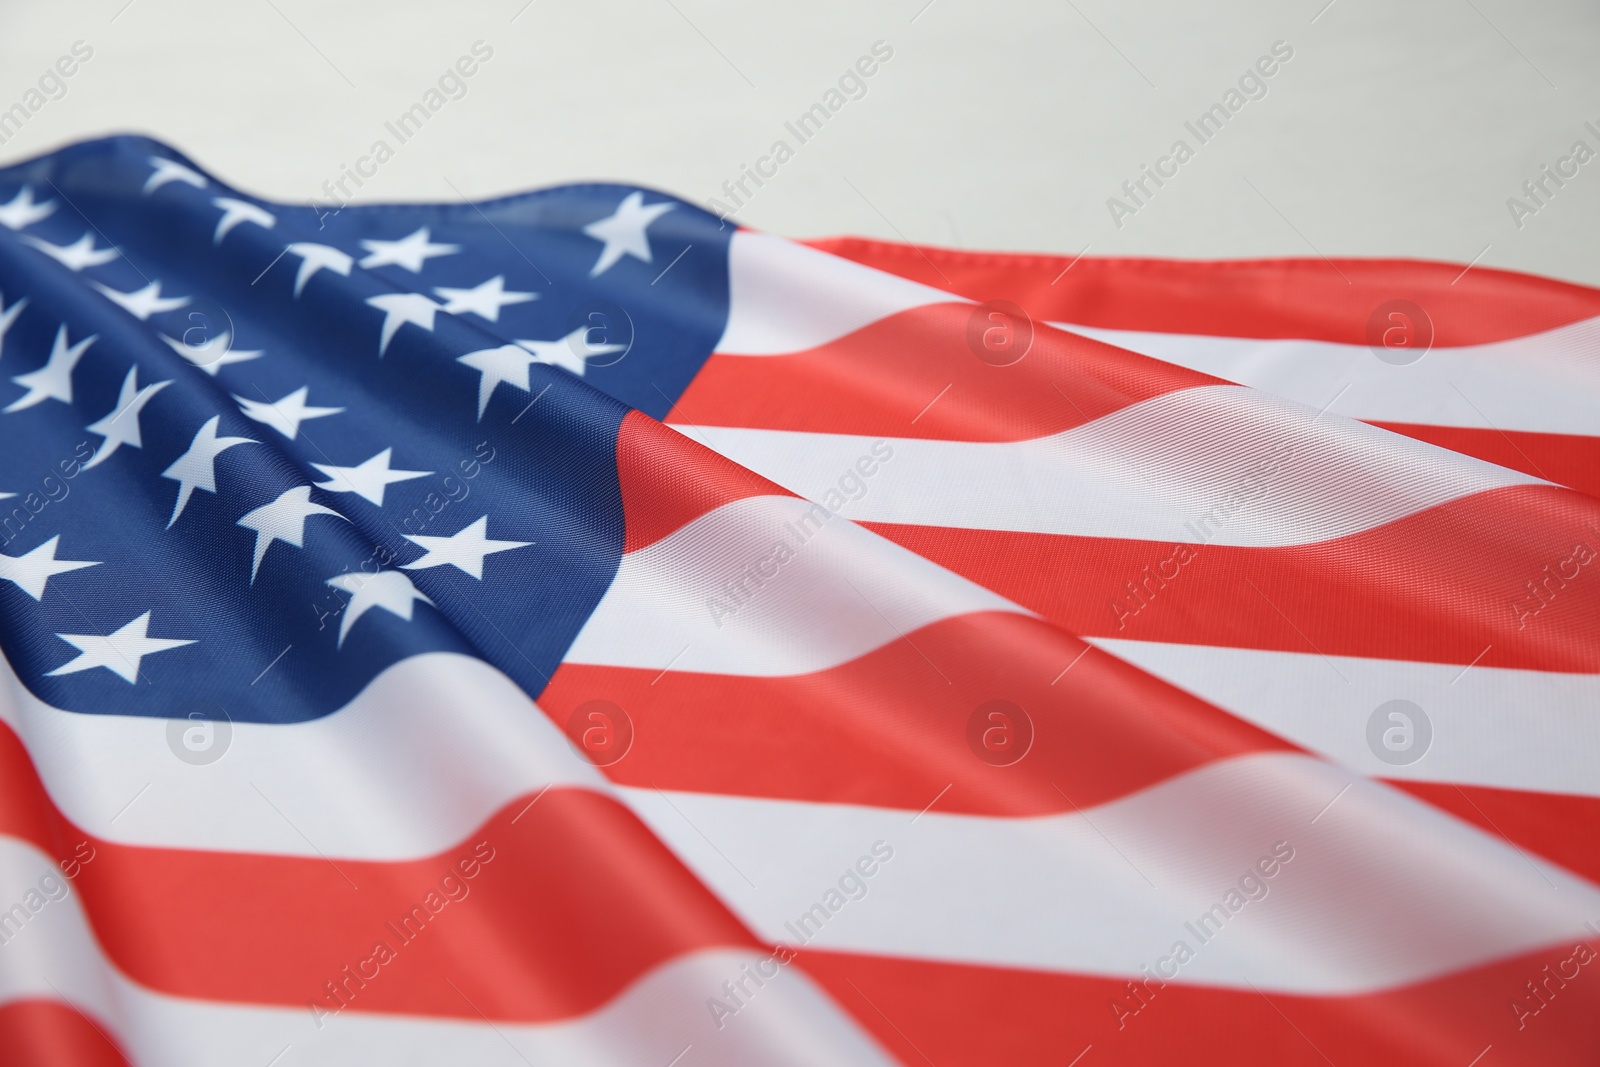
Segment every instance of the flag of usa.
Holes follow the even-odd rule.
[[[1379,260],[1195,263],[982,255],[851,240],[800,243],[748,230],[668,194],[618,184],[573,185],[480,203],[322,207],[264,202],[152,140],[116,136],[0,171],[0,1062],[57,1065],[632,1064],[1593,1064],[1600,1055],[1600,476],[1600,291],[1480,268]]]

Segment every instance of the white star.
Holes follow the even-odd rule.
[[[471,289],[436,287],[434,292],[447,301],[442,310],[454,314],[472,312],[492,322],[497,321],[500,309],[505,306],[539,299],[537,293],[510,291],[504,289],[504,275],[499,275]]]
[[[310,278],[321,269],[327,269],[348,277],[354,264],[353,257],[334,247],[315,243],[300,242],[288,245],[286,252],[301,258],[302,262],[297,273],[293,294],[297,299]]]
[[[142,448],[139,418],[142,409],[157,393],[172,382],[162,381],[139,388],[136,382],[138,367],[130,367],[122,385],[118,401],[110,413],[100,420],[87,427],[87,431],[105,437],[105,442],[81,469],[88,470],[100,464],[125,444],[137,448]]]
[[[273,428],[292,440],[297,436],[301,422],[342,412],[342,407],[314,407],[307,404],[309,386],[301,388],[277,401],[256,401],[234,396],[246,416]]]
[[[211,200],[214,206],[221,208],[224,212],[215,229],[213,244],[219,244],[229,231],[242,223],[250,222],[269,230],[275,225],[276,219],[272,214],[255,204],[229,197],[218,197]]]
[[[143,187],[143,194],[149,195],[162,186],[175,180],[202,189],[206,186],[206,177],[177,161],[152,155],[149,159],[155,169]]]
[[[379,607],[407,621],[412,621],[415,602],[420,601],[433,606],[432,600],[416,589],[409,578],[401,572],[390,570],[368,575],[348,572],[326,580],[328,585],[354,595],[346,606],[338,638],[339,648],[355,623],[371,608]]]
[[[361,243],[370,253],[359,262],[362,267],[368,269],[388,265],[397,265],[411,272],[420,272],[427,258],[456,253],[461,249],[459,245],[430,242],[430,228],[423,227],[403,239],[391,241],[364,238]]]
[[[385,312],[380,341],[380,358],[384,355],[389,344],[400,327],[407,323],[415,324],[430,332],[434,329],[435,317],[441,307],[425,295],[414,293],[395,293],[369,297],[366,303]]]
[[[475,351],[459,357],[458,361],[481,373],[477,419],[481,420],[495,388],[502,383],[510,384],[524,391],[530,390],[528,368],[536,359],[516,345],[505,345],[498,348]]]
[[[14,382],[27,388],[29,392],[3,410],[6,414],[29,408],[48,399],[55,399],[68,403],[72,401],[71,374],[89,346],[98,338],[95,334],[69,347],[67,343],[67,326],[60,325],[47,364],[35,371],[14,377]]]
[[[626,346],[611,344],[588,344],[589,325],[579,327],[565,337],[553,341],[531,340],[517,340],[516,344],[529,351],[537,362],[561,367],[579,376],[584,376],[587,359],[624,350]]]
[[[162,476],[180,482],[173,513],[166,528],[171,528],[184,510],[194,489],[216,493],[215,472],[215,459],[222,452],[236,445],[259,442],[243,437],[217,437],[220,416],[213,416],[198,430],[187,451],[176,460],[164,471]]]
[[[3,354],[3,344],[6,334],[28,302],[28,297],[20,298],[7,308],[4,303],[3,294],[0,294],[0,354]]]
[[[208,375],[215,376],[223,366],[256,359],[264,353],[260,350],[249,351],[231,349],[231,331],[225,330],[210,338],[204,345],[193,345],[166,335],[161,335],[163,340],[175,351]]]
[[[447,565],[454,566],[475,579],[482,580],[484,558],[488,555],[527,546],[533,543],[489,539],[486,535],[487,519],[486,515],[449,537],[407,535],[407,539],[425,549],[426,555],[403,567],[408,570],[423,569]]]
[[[55,559],[59,536],[54,536],[30,552],[14,557],[0,554],[0,580],[9,580],[36,601],[41,601],[48,581],[54,575],[99,565],[98,561],[76,561]]]
[[[329,492],[352,492],[378,506],[382,507],[386,485],[429,475],[431,471],[394,470],[389,466],[393,449],[387,448],[358,466],[346,467],[311,463],[330,480],[316,485]]]
[[[0,206],[0,224],[12,230],[20,230],[53,214],[58,206],[57,201],[35,202],[32,186],[23,186],[11,201]]]
[[[274,501],[251,511],[238,520],[238,525],[255,531],[257,535],[251,575],[252,585],[266,553],[274,541],[280,540],[299,548],[303,547],[304,529],[307,518],[316,515],[327,515],[344,519],[336,510],[309,501],[311,486],[299,486],[286,491]]]
[[[153,281],[142,289],[125,293],[110,288],[91,279],[89,284],[141,321],[145,321],[153,314],[177,309],[190,303],[190,297],[175,297],[165,298],[161,296],[161,282]]]
[[[71,661],[47,673],[51,676],[70,674],[102,667],[110,670],[130,683],[136,683],[143,657],[159,652],[196,643],[194,640],[152,638],[147,636],[151,613],[147,611],[110,635],[56,634],[59,638],[79,649],[80,654]]]
[[[52,244],[32,235],[22,235],[23,242],[56,260],[75,272],[85,268],[102,265],[118,258],[120,254],[114,247],[95,251],[93,233],[86,232],[74,244],[62,246]]]
[[[644,207],[642,192],[636,191],[627,196],[612,215],[589,224],[583,228],[583,233],[605,244],[590,274],[591,278],[602,274],[627,254],[648,263],[652,258],[646,231],[653,221],[676,206],[668,201]]]

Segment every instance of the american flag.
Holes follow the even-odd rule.
[[[0,170],[0,1062],[35,1065],[768,1064],[1585,1064],[1600,1060],[1600,565],[1600,291],[1478,267],[1399,261],[1174,262],[972,254],[851,240],[802,243],[748,230],[659,191],[591,183],[472,204],[317,207],[270,203],[231,188],[159,142],[118,136]]]

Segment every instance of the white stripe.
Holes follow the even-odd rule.
[[[1023,609],[909,551],[829,513],[826,508],[794,497],[743,498],[704,514],[655,544],[625,555],[613,583],[567,653],[565,662],[747,676],[793,675],[825,669],[856,658],[927,624],[972,611]]]
[[[343,710],[295,725],[233,723],[231,743],[220,761],[197,768],[178,758],[168,743],[174,720],[65,712],[40,702],[6,666],[0,678],[0,716],[20,735],[57,807],[86,833],[125,844],[394,861],[431,855],[457,844],[496,810],[547,785],[575,785],[609,793],[610,786],[517,686],[484,661],[448,652],[411,657],[386,669]],[[879,536],[792,496],[741,499],[701,516],[655,544],[625,556],[615,579],[565,657],[575,663],[755,676],[796,675],[846,663],[932,622],[976,611],[1024,609]],[[772,551],[781,542],[789,554],[779,562]]]
[[[1600,319],[1590,319],[1531,336],[1480,345],[1433,349],[1412,365],[1398,366],[1381,361],[1369,347],[1307,340],[1267,340],[1114,330],[1067,324],[1059,327],[1167,361],[1320,408],[1338,395],[1330,410],[1354,419],[1516,431],[1600,435]]]
[[[785,967],[718,1029],[705,1001],[766,957],[752,952],[714,949],[681,957],[648,973],[589,1016],[545,1024],[456,1020],[359,1011],[359,993],[349,1008],[317,1024],[309,1007],[263,1007],[188,999],[156,993],[127,979],[103,956],[74,894],[44,905],[0,951],[0,1003],[28,998],[67,999],[118,1040],[135,1064],[151,1067],[265,1066],[346,1067],[355,1064],[426,1067],[447,1064],[524,1067],[528,1064],[667,1065],[689,1045],[683,1064],[887,1064],[891,1061],[794,966]],[[18,901],[53,870],[48,857],[15,839],[0,837],[0,903]]]
[[[551,785],[574,785],[605,791],[609,785],[514,683],[484,661],[453,653],[432,653],[407,658],[385,670],[340,712],[290,726],[234,722],[230,744],[219,761],[203,767],[181,761],[167,744],[170,720],[118,715],[88,715],[51,708],[32,695],[0,659],[0,717],[22,738],[52,800],[67,818],[88,834],[123,844],[380,860],[417,858],[451,848],[509,801]]]
[[[1369,346],[1296,339],[1256,339],[1112,329],[1062,322],[1048,324],[1321,409],[1335,397],[1330,411],[1357,420],[1600,436],[1600,317],[1527,336],[1484,344],[1432,349],[1411,365],[1396,365],[1380,360]],[[740,230],[730,243],[730,314],[719,354],[778,355],[807,350],[834,341],[895,313],[923,305],[971,301],[778,237]]]
[[[729,251],[730,303],[725,332],[715,351],[745,355],[772,355],[806,350],[827,343],[902,310],[926,304],[967,302],[960,298],[777,236],[739,229],[731,239]]]
[[[840,514],[853,520],[1258,547],[1311,543],[1365,531],[1469,494],[1501,486],[1536,483],[1538,479],[1411,439],[1237,386],[1208,386],[1165,394],[1046,438],[1012,443],[979,443],[891,438],[892,456],[868,479],[852,478]],[[803,496],[821,501],[880,438],[708,426],[683,430],[734,461]]]
[[[795,802],[630,789],[631,802],[661,838],[763,938],[843,951],[1133,978],[1185,941],[1195,954],[1176,977],[1183,983],[1317,995],[1356,994],[1421,981],[1584,935],[1583,921],[1600,917],[1600,890],[1395,790],[1305,756],[1273,753],[1218,762],[1083,813],[1026,819],[1002,819]],[[1227,895],[1278,842],[1286,842],[1294,857],[1264,883],[1265,896],[1229,913]],[[877,841],[894,853],[874,870],[861,899],[848,900],[840,881]],[[1226,916],[1204,941],[1186,926],[1220,903]],[[820,933],[797,922],[816,903],[825,909]]]
[[[1129,976],[1167,951],[1183,925],[1217,902],[1263,851],[1282,839],[1296,847],[1295,878],[1274,881],[1274,890],[1299,887],[1250,906],[1243,936],[1205,945],[1203,957],[1183,969],[1183,980],[1227,985],[1247,981],[1290,992],[1351,992],[1409,981],[1554,941],[1573,928],[1569,906],[1600,916],[1594,891],[1396,792],[1358,781],[1309,757],[1273,755],[1226,760],[1079,814],[1036,819],[983,818],[830,805],[624,790],[621,796],[698,875],[766,938],[797,941],[782,923],[797,919],[875,840],[884,839],[899,853],[885,871],[910,872],[903,887],[850,914],[877,918],[828,924],[824,946],[854,951]],[[395,729],[405,792],[385,817],[351,817],[341,775],[286,770],[270,786],[292,800],[298,831],[361,855],[397,850],[394,828],[431,809],[447,840],[459,839],[447,824],[471,827],[481,821],[483,797],[471,795],[440,730]],[[180,795],[181,817],[137,829],[150,842],[192,848],[198,816],[233,797],[233,772]],[[136,755],[135,779],[163,754],[93,745],[65,782],[93,780]],[[304,739],[321,722],[261,729],[260,739],[308,757],[315,750]],[[274,830],[243,807],[234,819],[240,837],[217,844],[246,852]],[[116,727],[124,719],[53,712],[60,722]],[[453,724],[477,702],[437,703],[441,722]],[[479,763],[496,776],[499,756],[486,748]],[[530,755],[514,742],[506,750],[515,764]],[[106,836],[128,837],[120,819]],[[49,782],[60,804],[62,775]]]
[[[208,768],[184,764],[166,747],[167,720],[78,714],[50,708],[26,693],[5,665],[0,715],[22,738],[54,804],[85,833],[121,844],[373,860],[401,860],[436,854],[458,843],[497,809],[555,783],[612,792],[520,690],[481,660],[432,653],[396,663],[340,713],[290,726],[238,723],[226,757]],[[1449,665],[1096,638],[1093,644],[1270,731],[1367,775],[1593,796],[1600,791],[1600,679],[1595,676]],[[1425,756],[1409,766],[1384,764],[1367,746],[1366,723],[1378,706],[1392,699],[1412,700],[1429,717],[1433,737]],[[352,776],[351,767],[375,768]]]
[[[97,837],[125,844],[393,861],[431,855],[457,844],[495,811],[549,785],[574,785],[608,793],[611,787],[516,685],[484,661],[451,653],[430,653],[391,665],[341,711],[294,725],[236,723],[222,759],[195,767],[176,756],[168,739],[176,720],[66,712],[40,702],[6,665],[0,677],[0,716],[20,735],[54,803],[74,824]],[[791,675],[829,668],[863,655],[929,623],[974,611],[1023,609],[925,559],[803,500],[762,496],[733,502],[698,518],[652,546],[625,556],[617,576],[567,654],[566,662],[739,675]],[[762,567],[780,541],[791,549],[788,559]]]
[[[1368,776],[1600,797],[1600,676],[1389,660],[1112,639],[1089,639],[1093,644],[1274,733]],[[1432,740],[1413,763],[1398,766],[1381,760],[1368,744],[1367,724],[1379,707],[1393,700],[1411,701],[1426,715]]]

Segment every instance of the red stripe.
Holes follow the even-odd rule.
[[[580,703],[605,699],[621,707],[633,722],[634,741],[625,758],[605,769],[620,784],[675,790],[920,809],[939,795],[938,811],[1025,817],[1100,804],[1222,758],[1291,746],[1113,657],[1106,656],[1039,620],[1006,613],[977,613],[934,623],[846,664],[808,675],[762,678],[563,664],[540,697],[540,706],[558,723],[567,723]],[[979,709],[997,699],[1020,706],[1032,724],[1032,746],[1015,766],[992,766],[975,755],[967,732],[974,717],[1001,728],[990,740],[1002,744],[1006,726]]]
[[[1174,390],[1219,382],[1210,376],[1039,324],[1025,357],[1002,367],[981,360],[968,340],[971,304],[933,304],[897,313],[820,347],[784,356],[713,355],[687,388],[670,418],[673,422],[817,432],[976,441],[1014,441],[1046,436]],[[1070,398],[1055,387],[1057,382],[1070,382]]]
[[[1564,944],[1416,985],[1351,997],[1308,997],[1166,984],[1141,990],[1145,1005],[1137,1014],[1119,1015],[1112,1005],[1140,1006],[1124,980],[803,950],[797,961],[903,1062],[955,1067],[995,1065],[1064,1067],[1084,1052],[1081,1066],[1122,1064],[1140,1067],[1151,1064],[1328,1066],[1469,1067],[1492,1045],[1480,1065],[1528,1065],[1532,1067],[1592,1067],[1600,1058],[1600,957],[1577,967],[1577,977],[1558,987],[1540,1012],[1519,1021],[1510,1006],[1519,995],[1537,1007],[1525,987],[1572,955],[1573,945]],[[1070,903],[1063,902],[1072,921],[1093,922],[1093,916],[1070,916]],[[1153,945],[1151,965],[1168,949]]]
[[[790,492],[638,411],[629,411],[620,425],[617,442],[617,464],[626,526],[624,552],[636,551],[664,538],[701,515],[730,502],[752,496],[794,496]]]
[[[0,1004],[0,1067],[129,1067],[129,1061],[99,1025],[73,1008],[53,1000],[31,999]]]
[[[1391,785],[1408,792],[1456,816],[1600,884],[1600,798],[1415,781],[1389,781]]]
[[[1444,264],[1373,260],[1336,261],[1351,281],[1349,285],[1321,260],[1200,262],[1084,258],[1060,275],[1071,259],[924,249],[950,280],[937,276],[916,248],[844,237],[808,242],[829,252],[974,299],[1006,299],[1024,306],[1039,321],[1062,321],[1115,329],[1245,338],[1298,338],[1367,345],[1366,320],[1382,301],[1405,298],[1427,309],[1435,329],[1434,346],[1476,344],[1529,335],[1600,315],[1600,290],[1520,274],[1476,268],[1462,276],[1459,267]],[[1600,497],[1600,439],[1590,436],[1378,422],[1384,428]],[[964,325],[953,323],[945,342],[948,347],[963,338]],[[912,391],[898,405],[911,409],[924,393]],[[748,422],[717,423],[757,427],[768,425],[755,413]],[[957,434],[953,438],[976,440],[1017,439]],[[898,437],[915,434],[875,429]]]
[[[1374,422],[1375,426],[1572,488],[1600,499],[1600,438],[1591,436],[1383,422]]]
[[[755,939],[629,811],[607,797],[582,789],[552,788],[539,797],[522,797],[494,815],[459,847],[417,861],[377,862],[135,847],[88,838],[94,852],[72,882],[102,948],[122,973],[153,990],[177,996],[284,1006],[337,1008],[324,983],[342,984],[351,1010],[528,1022],[566,1019],[593,1011],[652,968],[690,951],[719,946],[756,947]],[[53,807],[17,735],[0,728],[0,832],[29,841],[63,859],[87,838]],[[369,964],[380,941],[394,954],[390,963]]]
[[[1160,542],[870,523],[874,531],[1042,615],[1074,634],[1244,648],[1574,672],[1600,672],[1600,557],[1563,583],[1560,573],[1579,543],[1600,552],[1600,502],[1554,486],[1514,486],[1475,494],[1363,533],[1309,545],[1265,548],[1201,545],[1186,564],[1177,545]],[[1529,592],[1529,583],[1541,583],[1546,601]]]
[[[102,852],[79,878],[88,914],[107,953],[133,980],[174,995],[305,1007],[313,1001],[337,1006],[325,997],[325,982],[345,983],[353,1010],[517,1021],[540,1022],[580,1016],[596,1009],[650,969],[689,951],[716,946],[755,946],[754,939],[632,814],[610,799],[585,790],[551,789],[512,824],[531,796],[498,812],[460,847],[424,860],[379,863],[96,845]],[[487,842],[494,858],[470,880],[454,875],[469,895],[447,904],[445,877],[474,854],[478,842]],[[362,964],[382,942],[396,954],[386,966]],[[211,887],[198,907],[174,908],[199,886]],[[344,977],[346,966],[377,975],[364,983]]]
[[[1117,798],[1217,759],[1290,745],[1087,646],[1038,619],[988,612],[944,620],[840,667],[798,677],[756,678],[563,664],[540,699],[541,707],[581,744],[572,712],[587,700],[607,700],[624,710],[633,726],[633,743],[624,759],[604,769],[619,785],[919,810],[937,795],[938,811],[1005,817],[1071,812]],[[1600,883],[1600,799],[1446,784],[1395,782],[1398,786],[1491,833]],[[975,758],[967,739],[967,722],[981,705],[996,698],[1012,700],[1026,711],[1035,731],[1031,750],[1016,765],[994,768]]]
[[[1192,261],[978,253],[886,243],[855,238],[831,238],[806,243],[842,257],[972,299],[1014,301],[1038,320],[1067,322],[1112,329],[1245,338],[1294,338],[1367,345],[1368,320],[1380,303],[1406,299],[1425,309],[1434,327],[1434,346],[1476,345],[1530,335],[1600,315],[1600,289],[1479,266],[1463,272],[1463,265],[1387,259]]]

